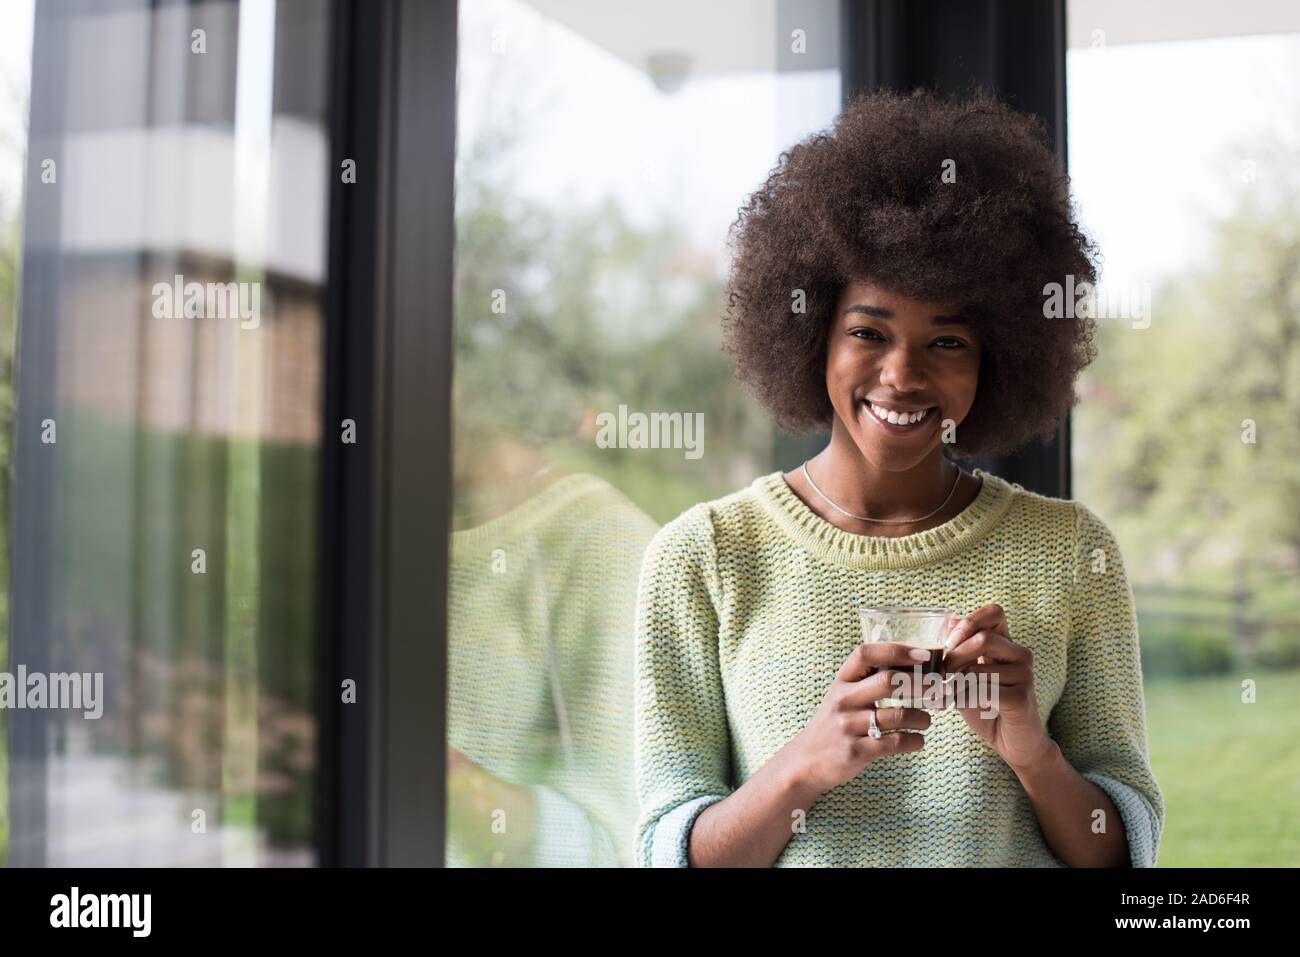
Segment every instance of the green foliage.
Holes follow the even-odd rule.
[[[518,145],[505,133],[493,135],[490,155],[474,144],[458,173],[455,320],[454,428],[457,459],[467,458],[491,442],[506,440],[545,450],[565,467],[606,475],[656,518],[667,520],[694,502],[730,491],[769,465],[773,431],[762,409],[742,394],[719,347],[724,285],[713,262],[693,251],[673,213],[650,226],[635,225],[611,198],[588,207],[559,203],[542,204],[515,195],[501,171]],[[704,456],[687,461],[681,453],[597,448],[595,418],[603,412],[616,413],[620,404],[632,411],[705,413]]]
[[[1103,515],[1116,531],[1135,587],[1179,586],[1178,608],[1154,609],[1147,594],[1139,602],[1145,663],[1156,673],[1220,672],[1245,659],[1282,664],[1294,660],[1300,637],[1300,415],[1300,191],[1295,178],[1278,175],[1245,187],[1231,215],[1212,225],[1209,256],[1155,290],[1150,328],[1137,328],[1128,320],[1100,319],[1098,360],[1084,377],[1074,423],[1076,495]],[[1235,609],[1195,610],[1197,588],[1212,600],[1235,592],[1242,580],[1249,582]],[[1278,170],[1296,166],[1296,159],[1279,156]]]
[[[98,753],[129,756],[156,770],[146,786],[222,796],[221,823],[255,822],[272,845],[301,848],[311,841],[314,768],[314,671],[317,448],[135,426],[83,411],[59,410],[60,434],[78,437],[58,445],[61,492],[52,585],[57,618],[54,625],[70,657],[84,669],[137,677],[130,700],[91,725],[91,745]],[[191,574],[191,550],[205,548],[206,574]]]
[[[1167,621],[1154,616],[1139,614],[1141,634],[1142,663],[1144,674],[1161,675],[1203,675],[1225,673],[1238,662],[1230,638],[1224,629],[1186,623],[1177,619]]]

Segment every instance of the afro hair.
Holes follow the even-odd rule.
[[[1044,304],[1047,284],[1096,283],[1096,249],[1077,224],[1065,176],[1048,144],[1041,120],[1013,110],[983,90],[957,102],[920,90],[910,94],[881,92],[857,96],[828,130],[812,135],[783,153],[762,186],[742,206],[728,237],[733,256],[723,321],[723,347],[735,364],[736,374],[786,432],[828,430],[834,415],[825,382],[827,336],[841,291],[850,282],[864,279],[907,297],[954,303],[977,331],[982,352],[976,398],[948,451],[957,458],[1005,454],[1052,433],[1073,404],[1075,377],[1095,356],[1095,322],[1085,315],[1047,319]],[[796,291],[802,291],[803,312],[795,312]]]

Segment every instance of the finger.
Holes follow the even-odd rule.
[[[871,725],[871,711],[875,711],[877,728],[883,732],[901,730],[925,730],[931,725],[931,719],[925,709],[890,707],[877,709],[866,709],[854,713],[848,721],[847,728],[849,732],[860,737],[869,736]]]
[[[956,670],[983,657],[986,662],[1020,662],[1028,660],[1032,656],[1028,649],[995,632],[986,630],[979,632],[963,641],[953,650],[949,650],[944,657],[944,671]]]
[[[837,672],[836,679],[851,682],[862,681],[878,669],[892,665],[909,666],[929,658],[929,653],[898,642],[873,642],[859,644],[845,660]]]
[[[872,760],[898,753],[920,751],[924,745],[924,735],[917,732],[903,731],[905,732],[884,734],[879,738],[864,737],[860,739],[861,746]]]
[[[1032,653],[1030,649],[997,632],[985,630],[977,633],[966,640],[955,650],[945,655],[945,664],[951,659],[956,661],[958,666],[983,658],[982,663],[998,662],[1023,663],[1032,661]]]
[[[1012,687],[1033,683],[1033,676],[1031,668],[1022,664],[970,664],[963,669],[962,674],[982,674],[998,676],[998,685],[1004,687]]]
[[[897,666],[879,669],[866,678],[855,683],[842,699],[842,704],[849,709],[866,709],[874,707],[877,701],[888,698],[919,698],[925,689],[923,680],[918,682],[916,673],[911,666]],[[917,661],[910,665],[919,665]]]
[[[985,605],[958,621],[950,632],[945,648],[951,650],[963,641],[982,630],[992,630],[1009,637],[1009,632],[1003,608],[994,602]]]
[[[950,649],[982,630],[990,630],[1009,636],[1009,630],[1004,611],[1001,606],[995,603],[985,605],[958,621],[951,630],[945,647]]]

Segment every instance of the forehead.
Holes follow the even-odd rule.
[[[928,318],[935,315],[953,315],[959,311],[955,304],[947,301],[915,298],[893,290],[869,280],[856,280],[848,283],[841,292],[837,306],[837,319],[860,317],[864,314],[859,311],[845,312],[855,305],[873,307],[873,312],[878,309],[886,311],[894,316]]]

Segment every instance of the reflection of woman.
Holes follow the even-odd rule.
[[[978,468],[966,473],[950,459],[1006,453],[1050,432],[1072,401],[1074,376],[1092,359],[1092,323],[1084,318],[1045,318],[1045,286],[1094,280],[1093,250],[1072,219],[1065,182],[1033,121],[987,98],[949,105],[921,93],[861,97],[825,132],[794,147],[740,213],[725,333],[739,376],[787,429],[830,428],[830,444],[801,468],[760,477],[746,489],[690,509],[659,532],[646,554],[637,617],[638,865],[796,865],[1153,866],[1164,816],[1163,798],[1149,769],[1136,619],[1122,558],[1109,528],[1083,504],[1032,494]],[[873,702],[890,696],[888,664],[909,665],[904,645],[862,645],[856,608],[863,605],[947,606],[966,615],[950,640],[946,670],[998,677],[997,715],[978,708],[876,709]]]
[[[475,473],[462,483],[455,519],[462,527],[451,535],[449,589],[448,762],[448,866],[619,866],[629,864],[636,809],[633,788],[631,714],[633,654],[629,630],[641,557],[655,526],[650,518],[605,481],[589,474],[561,474],[523,444],[504,437],[470,448],[466,442],[457,468]]]

